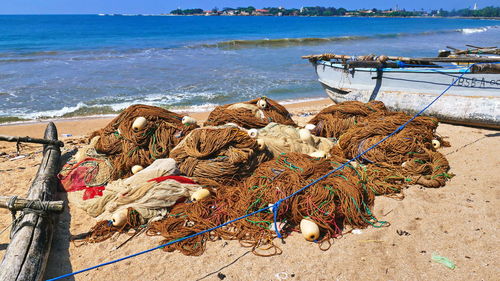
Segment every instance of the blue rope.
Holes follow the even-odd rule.
[[[280,199],[274,204],[272,209],[273,211],[274,228],[278,238],[282,239],[282,236],[277,226],[277,219],[279,207],[283,199]]]
[[[326,178],[335,172],[343,168],[351,162],[356,160],[377,146],[403,129],[412,121],[419,116],[433,104],[453,86],[454,86],[459,79],[463,77],[466,73],[464,72],[456,79],[440,94],[430,103],[419,112],[416,114],[405,123],[397,128],[396,130],[355,157],[349,160],[340,166],[331,171],[310,183],[289,195],[279,200],[274,204],[229,221],[215,227],[187,236],[173,240],[165,244],[161,245],[133,254],[114,260],[100,264],[74,272],[62,275],[48,280],[49,281],[58,280],[101,267],[112,264],[160,249],[173,244],[179,242],[204,234],[225,226],[237,221],[241,220],[272,208],[274,215],[274,224],[276,233],[279,238],[282,237],[277,227],[277,221],[278,209],[281,203]],[[476,64],[472,64],[467,68],[469,69]]]

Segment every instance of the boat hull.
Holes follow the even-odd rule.
[[[425,69],[408,70],[386,69],[366,69],[344,70],[341,65],[322,61],[314,62],[315,69],[321,83],[329,97],[336,103],[354,100],[364,102],[372,100],[380,100],[391,110],[401,111],[411,114],[415,114],[427,106],[439,95],[448,88],[453,81],[457,79],[456,85],[451,87],[448,91],[425,111],[424,115],[436,117],[443,122],[500,129],[500,74],[480,74],[468,73],[467,68],[431,70]]]

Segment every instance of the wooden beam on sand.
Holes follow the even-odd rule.
[[[50,251],[54,228],[57,222],[58,215],[51,212],[24,211],[18,215],[18,219],[12,227],[11,236],[11,240],[0,265],[0,281],[23,280],[43,280],[45,269]],[[44,145],[42,162],[35,178],[28,192],[27,199],[32,200],[51,201],[54,199],[58,183],[56,176],[59,169],[61,152],[59,146],[54,144]],[[50,122],[46,129],[44,138],[48,140],[57,141],[57,130],[54,123]]]
[[[15,142],[25,142],[32,143],[56,145],[60,147],[64,147],[64,143],[61,141],[56,139],[56,140],[45,139],[33,138],[26,136],[27,137],[12,136],[0,135],[0,141]]]
[[[44,210],[52,212],[62,212],[64,209],[64,201],[45,201],[24,199],[11,196],[0,196],[0,208],[4,208],[8,209],[12,211],[20,211],[26,208],[31,209],[37,211],[44,211]]]

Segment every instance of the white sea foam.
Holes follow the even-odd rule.
[[[459,29],[459,32],[462,32],[464,34],[469,34],[485,32],[494,27],[490,26],[487,26],[485,27],[471,28],[467,28]]]
[[[177,112],[207,112],[212,110],[217,106],[219,105],[211,103],[205,103],[207,104],[197,105],[192,106],[178,107],[172,108],[172,111]]]
[[[56,110],[49,110],[41,112],[30,113],[24,114],[21,116],[24,118],[33,119],[37,119],[43,117],[57,117],[62,116],[68,113],[70,113],[87,106],[85,103],[79,102],[76,106],[64,107],[60,109]]]
[[[105,106],[109,106],[114,111],[120,111],[125,109],[132,105],[140,103],[141,104],[153,106],[164,106],[169,104],[167,96],[155,95],[156,96],[151,95],[141,100],[134,100],[112,104],[90,105],[81,102],[74,106],[68,106],[55,110],[50,110],[41,112],[20,114],[18,116],[28,119],[34,119],[45,118],[57,119],[62,117],[67,114],[86,108],[96,108]],[[218,104],[208,102],[203,104],[195,105],[177,106],[173,106],[168,109],[174,112],[207,112],[213,110]],[[313,97],[309,98],[303,98],[280,100],[280,104],[291,104],[312,101],[322,100],[325,97]],[[110,114],[92,114],[85,117],[95,117],[114,116],[114,113]],[[204,93],[205,96],[210,96],[210,93]],[[172,100],[176,98],[169,98]]]

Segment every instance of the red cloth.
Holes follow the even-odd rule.
[[[83,200],[93,199],[94,197],[99,196],[99,197],[103,195],[103,191],[105,190],[105,186],[96,186],[92,187],[87,187],[83,195]]]
[[[162,182],[169,179],[172,179],[180,183],[189,184],[195,184],[197,183],[188,178],[180,176],[161,176],[163,177],[159,177],[148,180],[148,182],[156,181],[158,183]]]
[[[93,199],[97,196],[102,196],[106,186],[87,186],[85,182],[97,174],[98,170],[98,166],[86,166],[81,164],[91,161],[101,161],[93,158],[87,158],[82,161],[71,166],[69,173],[65,175],[59,174],[58,177],[64,189],[68,192],[72,192],[84,190],[83,200]]]

